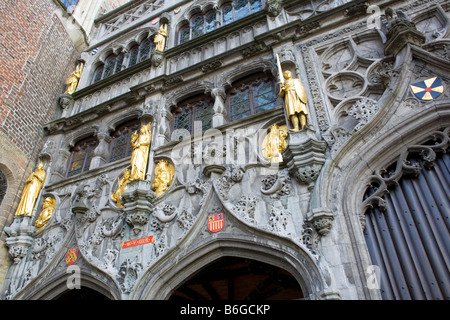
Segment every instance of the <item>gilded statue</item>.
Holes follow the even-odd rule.
[[[167,33],[167,24],[164,24],[160,26],[158,33],[154,36],[155,50],[158,51],[163,52],[165,48]]]
[[[298,131],[307,127],[307,123],[308,111],[306,106],[307,102],[307,96],[306,91],[302,83],[299,79],[292,79],[292,73],[288,70],[283,72],[277,54],[277,60],[280,77],[280,90],[279,94],[283,99],[285,103],[285,109],[289,120],[292,124],[293,128],[291,131]]]
[[[35,226],[37,229],[36,231],[38,232],[47,224],[51,217],[55,209],[56,201],[54,198],[48,197],[44,199],[43,208],[38,218],[35,222]]]
[[[42,163],[39,163],[37,167],[36,171],[32,172],[26,181],[25,184],[20,202],[15,214],[15,216],[31,216],[37,198],[45,180],[46,176],[46,172],[44,171],[44,167]]]
[[[288,142],[287,143],[288,130],[286,125],[279,126],[275,124],[270,127],[269,131],[262,144],[262,153],[265,158],[269,159],[270,162],[278,163],[283,161],[283,156],[282,158],[281,152],[285,150],[287,146]]]
[[[65,82],[68,86],[66,91],[65,94],[73,94],[75,91],[82,73],[84,65],[83,63],[79,63],[76,67],[76,69],[74,70],[69,78],[67,78],[66,82]]]
[[[131,158],[131,164],[130,181],[139,180],[145,180],[147,163],[149,154],[149,150],[151,141],[151,124],[150,122],[146,125],[142,125],[140,129],[140,135],[135,131],[131,136],[131,146],[133,150]]]
[[[172,182],[174,175],[175,170],[173,165],[168,162],[164,160],[158,162],[155,168],[155,178],[151,188],[155,191],[157,197],[161,195],[165,192]]]
[[[118,207],[123,208],[123,206],[121,203],[121,199],[122,193],[126,190],[127,184],[127,183],[131,181],[130,178],[131,174],[130,169],[125,169],[123,172],[123,177],[118,182],[118,186],[116,190],[111,196],[112,200],[116,203]]]

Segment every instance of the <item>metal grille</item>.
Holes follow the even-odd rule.
[[[437,154],[430,148],[422,148],[427,151],[425,157],[423,152],[415,155],[402,158],[396,164],[379,175],[384,183],[378,184],[372,182],[372,187],[367,191],[366,195],[369,200],[377,199],[378,205],[371,204],[366,212],[364,235],[373,263],[380,268],[380,278],[381,292],[384,299],[419,300],[450,299],[450,223],[449,219],[450,207],[450,156],[446,154]],[[448,129],[446,139],[445,148],[448,144]]]

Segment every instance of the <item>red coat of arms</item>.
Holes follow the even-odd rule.
[[[74,264],[77,259],[79,252],[79,248],[77,247],[72,248],[68,249],[65,260],[66,264],[69,265]]]
[[[211,232],[215,232],[214,233],[219,231],[223,228],[224,224],[224,213],[217,213],[219,214],[209,215],[208,218],[208,228]]]

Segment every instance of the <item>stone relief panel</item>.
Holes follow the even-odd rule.
[[[148,0],[138,6],[136,6],[129,10],[103,23],[102,24],[97,35],[97,38],[103,38],[112,34],[119,30],[124,28],[134,23],[137,23],[146,17],[150,14],[159,9],[164,7],[164,0]]]

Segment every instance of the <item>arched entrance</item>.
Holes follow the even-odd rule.
[[[96,290],[86,287],[82,287],[79,289],[74,289],[66,291],[60,295],[54,298],[53,300],[70,301],[78,300],[85,301],[94,301],[109,300],[111,299]]]
[[[269,264],[254,260],[227,256],[219,259],[206,266],[183,283],[174,291],[169,300],[183,301],[186,300],[290,300],[304,298],[303,293],[296,279],[287,271],[283,269]]]

